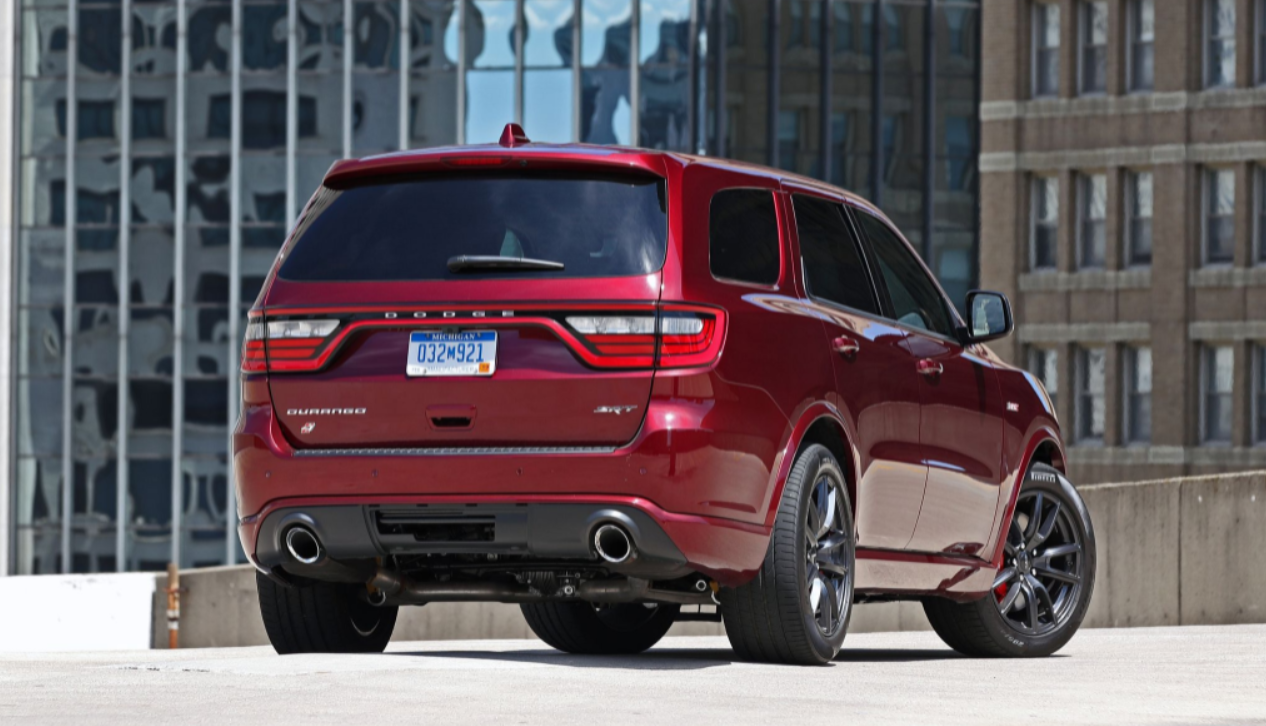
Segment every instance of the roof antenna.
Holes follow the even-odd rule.
[[[505,127],[501,135],[499,142],[500,146],[511,148],[529,143],[530,141],[522,127],[518,124],[514,123],[508,123]]]

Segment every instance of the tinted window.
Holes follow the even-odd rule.
[[[298,240],[279,274],[286,279],[304,281],[333,280],[357,281],[619,276],[645,274],[660,269],[665,258],[667,226],[661,179],[628,176],[479,174],[358,185],[341,191],[322,187],[298,233]],[[469,270],[454,274],[446,264],[451,257],[466,255],[540,259],[563,263],[564,270]]]
[[[801,253],[809,292],[815,297],[871,313],[879,312],[856,240],[846,223],[840,205],[825,200],[796,195],[793,200]]]
[[[909,249],[887,226],[876,218],[864,212],[857,215],[864,232],[871,242],[891,300],[895,319],[902,324],[948,336],[952,335],[954,326],[943,297],[932,280]]]
[[[777,284],[780,273],[780,254],[778,230],[773,194],[769,190],[736,189],[719,191],[711,200],[709,222],[710,268],[714,277],[765,285]]]

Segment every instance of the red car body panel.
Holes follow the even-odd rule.
[[[335,163],[326,184],[408,173],[444,171],[464,159],[491,158],[536,169],[642,170],[667,180],[667,256],[660,272],[629,277],[555,280],[530,279],[423,282],[292,282],[276,276],[295,239],[288,239],[251,313],[252,321],[299,315],[355,315],[356,324],[342,327],[313,372],[243,373],[243,410],[234,434],[234,464],[242,546],[254,558],[260,523],[277,508],[350,504],[522,502],[622,503],[645,511],[667,532],[692,567],[726,585],[741,584],[759,569],[791,463],[811,429],[824,423],[843,441],[859,541],[857,590],[863,594],[933,594],[967,600],[985,595],[1001,562],[1001,542],[1024,470],[1040,451],[1061,467],[1059,429],[1044,393],[1032,377],[1003,363],[983,346],[964,347],[886,320],[814,301],[805,293],[791,193],[814,194],[878,215],[878,211],[854,195],[814,181],[736,162],[632,149],[535,145],[435,149]],[[687,368],[596,369],[585,345],[549,315],[562,310],[646,309],[679,303],[716,309],[720,347],[711,363]],[[783,267],[776,285],[761,286],[714,279],[709,269],[707,208],[715,192],[735,187],[768,189],[777,196]],[[497,373],[491,378],[409,379],[402,370],[408,333],[442,325],[474,325],[501,331]],[[304,433],[302,411],[309,406],[367,408],[368,415],[323,421]],[[508,448],[498,455],[408,456],[392,450],[436,446]],[[637,416],[590,416],[596,405],[636,405]],[[469,418],[469,426],[439,429],[427,421]],[[524,448],[574,446],[576,452],[535,454]],[[368,451],[325,456],[300,455],[329,448]],[[938,377],[919,374],[922,360],[940,364]],[[841,340],[857,350],[839,354]]]

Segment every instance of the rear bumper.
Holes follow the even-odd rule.
[[[622,574],[657,580],[673,579],[690,573],[687,560],[657,522],[643,510],[631,504],[538,503],[416,504],[405,505],[385,503],[361,505],[286,506],[270,512],[259,525],[254,558],[263,569],[281,568],[299,574],[304,574],[284,546],[284,534],[293,526],[308,527],[317,537],[332,560],[342,562],[385,556],[405,556],[429,554],[465,554],[486,555],[490,561],[502,556],[525,556],[539,562],[598,561],[591,545],[594,531],[604,523],[618,524],[633,540],[636,554],[617,568]]]
[[[510,499],[494,497],[465,498],[449,497],[369,497],[351,502],[346,498],[293,498],[272,503],[259,514],[243,519],[239,525],[240,539],[255,565],[266,572],[277,568],[303,575],[305,569],[291,558],[284,546],[285,531],[298,524],[315,532],[332,561],[349,562],[385,556],[406,556],[432,553],[459,554],[519,555],[543,562],[585,561],[602,566],[591,546],[594,529],[607,522],[618,523],[628,531],[638,552],[635,561],[616,569],[622,574],[654,580],[671,579],[698,571],[728,585],[744,582],[760,567],[768,541],[768,533],[758,526],[704,517],[668,513],[644,499],[621,497],[541,497]],[[492,523],[493,537],[484,541],[419,541],[411,534],[392,534],[380,522],[384,515],[396,518],[415,513],[422,519]]]
[[[541,504],[583,505],[582,525],[596,508],[617,507],[636,522],[649,521],[665,534],[690,570],[708,574],[724,584],[743,582],[758,570],[769,541],[766,521],[783,441],[790,434],[787,420],[768,395],[758,389],[731,387],[711,373],[657,375],[642,428],[632,442],[616,448],[502,449],[295,451],[285,436],[269,405],[246,405],[234,435],[234,466],[242,542],[246,552],[256,559],[266,554],[258,542],[262,525],[279,509],[349,506],[362,512],[355,526],[365,533],[367,507],[439,505],[513,506]],[[550,553],[552,544],[516,536],[506,540],[506,546],[539,547]],[[566,515],[567,538],[580,542],[579,526]],[[383,542],[376,542],[372,557],[391,553]]]

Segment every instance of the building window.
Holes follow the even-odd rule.
[[[1081,175],[1079,183],[1078,224],[1079,245],[1078,243],[1079,267],[1085,269],[1097,269],[1105,267],[1106,235],[1107,179],[1105,174]]]
[[[778,143],[779,166],[784,169],[795,171],[801,148],[801,112],[793,110],[779,110]]]
[[[1256,259],[1259,264],[1266,264],[1266,166],[1262,166],[1257,169],[1256,220]]]
[[[1102,348],[1079,348],[1076,352],[1075,393],[1075,432],[1077,442],[1102,442],[1105,428],[1106,390],[1106,351]]]
[[[1106,91],[1106,72],[1108,25],[1108,9],[1106,0],[1094,0],[1081,2],[1080,53],[1080,91],[1084,94],[1102,93]]]
[[[1259,445],[1266,444],[1266,345],[1260,344],[1256,346],[1256,368],[1254,378],[1254,399],[1255,413],[1254,442]]]
[[[1208,169],[1205,175],[1205,229],[1204,264],[1231,264],[1234,259],[1235,172],[1231,169]]]
[[[1029,352],[1029,370],[1042,384],[1050,398],[1052,407],[1057,408],[1057,399],[1059,391],[1058,360],[1058,351],[1054,349],[1031,348]]]
[[[1210,346],[1202,349],[1201,373],[1201,390],[1202,394],[1201,413],[1201,440],[1205,443],[1230,443],[1233,400],[1233,391],[1234,349],[1229,346]]]
[[[1034,97],[1057,96],[1059,89],[1060,16],[1060,6],[1053,3],[1040,3],[1034,6]]]
[[[1039,177],[1034,180],[1032,195],[1032,211],[1033,227],[1032,234],[1031,267],[1035,270],[1047,270],[1056,268],[1056,250],[1058,230],[1059,200],[1059,182],[1057,177]]]
[[[1266,0],[1259,0],[1259,5],[1257,13],[1257,23],[1258,25],[1256,42],[1257,48],[1257,80],[1259,84],[1266,85]]]
[[[1151,91],[1154,87],[1154,28],[1155,0],[1133,0],[1129,9],[1128,27],[1129,41],[1129,90],[1134,91]]]
[[[1127,180],[1126,210],[1127,264],[1134,266],[1149,266],[1152,259],[1153,210],[1153,174],[1149,172],[1129,173]]]
[[[1205,87],[1210,88],[1225,88],[1234,86],[1236,81],[1236,40],[1235,36],[1236,20],[1236,0],[1206,0],[1205,27],[1206,65],[1205,76]]]
[[[1125,372],[1124,438],[1127,443],[1138,444],[1149,444],[1151,439],[1152,353],[1149,347],[1130,347],[1125,350]]]

